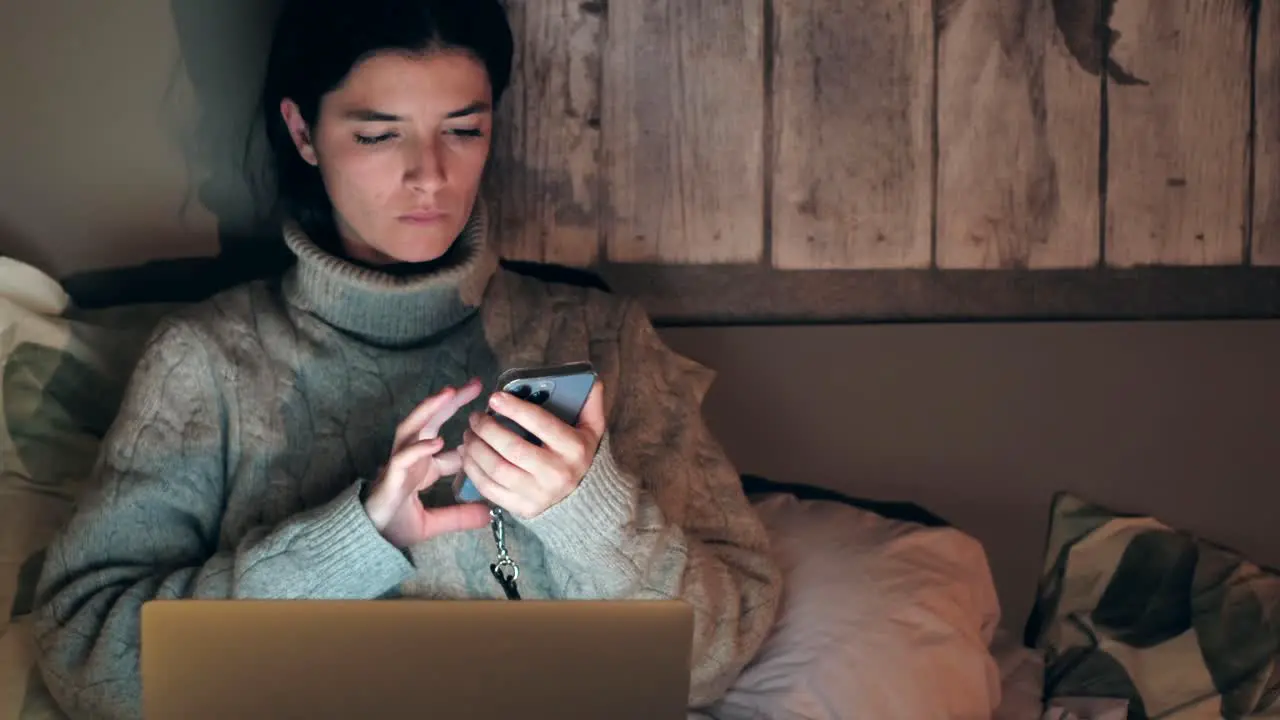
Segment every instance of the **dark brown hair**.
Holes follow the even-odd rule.
[[[514,37],[500,0],[286,0],[276,23],[263,88],[260,111],[266,129],[275,193],[275,215],[294,219],[319,242],[334,234],[333,208],[317,168],[301,159],[279,110],[282,99],[293,99],[309,126],[315,126],[323,96],[339,86],[357,63],[381,51],[419,52],[447,48],[467,51],[485,65],[489,77],[495,108],[510,80]]]

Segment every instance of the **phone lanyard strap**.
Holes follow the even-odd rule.
[[[491,527],[498,552],[498,557],[496,562],[490,565],[490,570],[509,600],[519,600],[520,596],[516,584],[519,574],[519,567],[509,555],[505,540],[505,527],[504,514],[502,508],[494,507],[491,511]]]

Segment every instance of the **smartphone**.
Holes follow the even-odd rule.
[[[597,375],[589,361],[547,367],[511,369],[500,375],[496,384],[500,389],[516,397],[542,407],[567,424],[575,427],[588,396],[597,381]],[[475,502],[484,500],[470,479],[460,474],[455,484],[455,496],[461,502]],[[500,424],[535,445],[543,444],[538,438],[508,418],[490,410],[489,414],[497,419]]]

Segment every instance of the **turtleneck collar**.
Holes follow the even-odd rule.
[[[284,296],[295,307],[313,314],[334,327],[372,341],[391,344],[407,344],[426,339],[454,326],[476,311],[487,285],[498,265],[498,260],[489,243],[487,217],[483,204],[478,199],[471,217],[441,265],[421,274],[401,275],[361,266],[323,250],[294,223],[286,223],[284,230],[285,243],[298,260],[284,278]]]

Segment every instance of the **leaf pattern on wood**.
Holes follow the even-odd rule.
[[[1147,82],[1138,78],[1117,63],[1111,56],[1111,51],[1121,35],[1109,25],[1114,8],[1115,0],[1052,0],[1055,21],[1069,51],[1081,68],[1092,75],[1097,76],[1105,70],[1110,80],[1121,85],[1147,85]]]
[[[1147,82],[1135,76],[1110,57],[1110,52],[1121,35],[1108,25],[1117,0],[1052,0],[1055,22],[1067,48],[1080,67],[1091,75],[1098,76],[1105,70],[1110,80],[1121,85],[1147,85]],[[938,0],[936,6],[936,22],[939,35],[945,31],[966,0]]]

